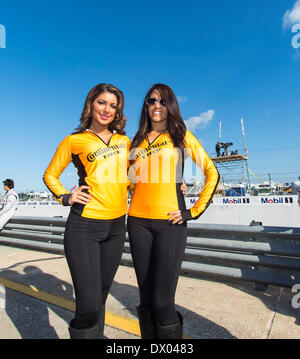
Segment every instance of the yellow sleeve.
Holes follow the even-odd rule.
[[[54,196],[56,200],[57,200],[64,205],[69,205],[68,201],[70,194],[63,186],[59,180],[60,176],[62,173],[72,160],[71,148],[70,143],[71,136],[67,136],[59,145],[49,165],[44,174],[43,179],[45,184],[50,191]]]
[[[206,179],[205,184],[201,192],[198,200],[193,207],[189,210],[183,211],[182,218],[185,220],[197,219],[206,210],[210,203],[216,190],[220,177],[218,172],[213,162],[205,151],[200,143],[194,135],[190,132],[186,130],[185,141],[185,145],[187,153],[191,158],[202,170]]]

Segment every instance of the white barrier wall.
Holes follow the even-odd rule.
[[[61,217],[66,218],[68,215],[71,207],[63,206],[58,202],[54,201],[42,202],[27,201],[29,202],[20,202],[16,211],[15,216],[19,216],[42,217]]]
[[[215,197],[212,203],[201,217],[196,221],[202,223],[227,224],[245,225],[249,225],[251,221],[262,222],[263,225],[268,226],[300,227],[300,207],[298,203],[298,196],[294,195],[292,196],[270,196],[262,197],[258,196],[246,197]],[[47,217],[61,216],[65,218],[69,215],[70,207],[65,207],[54,201],[49,202],[24,202],[19,205],[15,215],[20,216]],[[187,208],[191,208],[198,199],[194,197],[189,197],[185,199]],[[131,202],[128,199],[128,204]]]
[[[263,225],[268,226],[300,227],[300,208],[297,195],[291,196],[268,196],[262,197],[258,196],[246,197],[215,197],[213,202],[197,221],[201,223],[208,223],[242,225],[249,225],[253,220],[257,222],[262,222]],[[192,207],[195,202],[196,198],[186,198],[186,204],[187,208]]]

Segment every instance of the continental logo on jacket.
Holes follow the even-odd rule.
[[[167,145],[167,141],[165,141],[163,142],[151,145],[146,148],[139,151],[135,156],[135,160],[137,160],[139,158],[146,159],[144,158],[148,157],[156,152],[160,151],[162,148],[162,147]]]
[[[87,160],[90,162],[94,162],[96,159],[101,158],[105,159],[112,156],[119,154],[121,149],[123,148],[127,148],[125,144],[121,144],[119,145],[113,145],[109,147],[104,148],[100,148],[94,152],[90,152],[87,156]]]

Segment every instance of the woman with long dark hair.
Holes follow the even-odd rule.
[[[71,210],[67,221],[64,240],[65,253],[74,285],[76,301],[76,310],[74,319],[70,323],[69,330],[71,339],[99,339],[103,337],[105,310],[105,303],[114,277],[120,261],[125,239],[125,217],[127,210],[127,169],[130,140],[125,135],[124,129],[126,120],[123,114],[124,98],[123,93],[115,87],[109,84],[99,84],[90,90],[85,102],[80,121],[80,125],[75,132],[65,138],[60,144],[43,177],[46,185],[56,198],[64,205],[72,205]],[[77,169],[79,177],[79,188],[72,193],[68,192],[59,181],[59,177],[71,161]]]
[[[176,97],[171,88],[163,84],[155,84],[148,90],[143,104],[138,131],[132,142],[130,155],[131,163],[129,174],[132,181],[136,183],[129,210],[127,223],[132,256],[140,292],[140,304],[137,308],[142,338],[176,339],[182,338],[183,330],[183,322],[181,314],[175,310],[175,294],[187,237],[187,220],[199,218],[211,202],[219,180],[219,175],[213,163],[195,136],[187,130],[181,115]],[[182,181],[183,166],[186,155],[190,156],[195,163],[203,169],[206,181],[200,195],[199,199],[191,209],[186,209],[183,195],[180,189]]]

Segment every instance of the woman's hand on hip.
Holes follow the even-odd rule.
[[[89,195],[90,194],[83,191],[86,190],[90,189],[90,187],[85,185],[82,185],[76,190],[72,193],[69,199],[69,204],[72,205],[75,203],[86,204],[93,198]]]
[[[182,217],[180,209],[179,211],[174,211],[167,214],[171,217],[168,220],[168,221],[172,221],[172,224],[182,224],[183,222]]]

